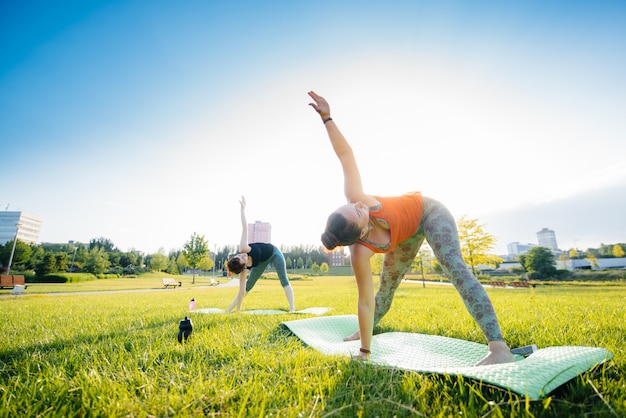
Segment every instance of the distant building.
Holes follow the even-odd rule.
[[[587,259],[576,259],[556,260],[557,267],[558,269],[575,270],[594,270],[617,269],[626,269],[626,258],[596,258],[596,265],[593,265],[591,261]]]
[[[264,243],[271,243],[271,227],[270,223],[258,221],[255,221],[255,223],[248,223],[248,242],[251,243],[259,242]]]
[[[339,246],[334,249],[330,251],[327,251],[327,255],[329,263],[329,266],[344,266],[346,259],[344,250],[344,246]]]
[[[4,245],[8,242],[13,241],[16,237],[17,232],[17,239],[29,244],[38,244],[41,228],[43,222],[42,218],[19,211],[0,211],[0,244]]]
[[[508,244],[507,245],[508,256],[515,256],[519,255],[524,254],[530,250],[531,248],[535,246],[535,244],[530,243],[526,244],[522,244],[518,242],[512,242]]]
[[[557,242],[556,239],[555,232],[547,228],[543,228],[541,231],[537,232],[538,244],[539,246],[547,248],[553,250],[558,250]]]

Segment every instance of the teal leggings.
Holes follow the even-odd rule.
[[[271,257],[255,266],[250,269],[246,284],[246,292],[249,292],[254,286],[259,278],[266,269],[270,263],[274,266],[278,275],[282,288],[290,285],[287,274],[285,258],[281,251],[276,247]]]
[[[429,243],[437,259],[447,273],[452,283],[460,295],[467,309],[489,341],[504,341],[492,303],[483,287],[469,269],[462,257],[459,239],[455,220],[444,205],[433,199],[423,197],[423,211],[420,226],[413,236],[395,246],[394,250],[385,255],[379,288],[375,298],[376,302],[374,324],[377,324],[390,308],[394,294],[402,279],[411,266],[424,239]]]

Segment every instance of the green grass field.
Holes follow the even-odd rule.
[[[180,320],[188,313],[188,301],[194,296],[198,308],[227,307],[238,288],[209,286],[210,277],[197,277],[195,286],[185,275],[182,288],[163,290],[159,275],[147,275],[132,279],[103,280],[61,285],[29,285],[24,296],[14,297],[7,290],[0,291],[1,332],[0,337],[0,416],[163,417],[207,416],[224,417],[309,417],[436,416],[495,417],[557,416],[626,417],[626,383],[624,355],[626,344],[626,286],[540,286],[528,289],[488,289],[510,347],[534,343],[541,347],[560,345],[600,346],[611,350],[616,357],[599,367],[578,377],[539,401],[531,401],[506,391],[454,376],[429,375],[383,368],[345,358],[326,356],[309,348],[279,326],[281,321],[294,319],[294,315],[193,314],[194,330],[191,340],[181,345],[176,340]],[[430,284],[402,283],[388,315],[382,320],[378,331],[406,331],[447,336],[485,343],[482,335],[452,287]],[[332,308],[331,315],[355,314],[356,290],[353,277],[325,277],[292,282],[298,309],[323,306]],[[287,302],[277,280],[261,280],[244,301],[244,309],[287,309]],[[130,289],[151,290],[139,292],[122,291]]]

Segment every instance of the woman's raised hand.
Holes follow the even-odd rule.
[[[314,101],[314,103],[309,103],[310,107],[311,105],[321,117],[323,119],[330,117],[330,107],[327,101],[323,97],[318,95],[315,92],[311,91],[307,93]]]
[[[245,209],[246,205],[246,201],[244,196],[242,194],[241,200],[239,202],[241,206],[241,209]]]

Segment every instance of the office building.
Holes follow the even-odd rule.
[[[0,211],[0,244],[3,245],[14,240],[17,232],[17,239],[28,244],[38,244],[41,228],[43,222],[41,218],[19,211]]]
[[[547,228],[543,228],[541,231],[537,232],[538,244],[539,246],[547,248],[553,250],[558,250],[557,242],[556,239],[555,232]]]
[[[529,244],[522,244],[518,242],[514,242],[507,244],[507,246],[508,256],[515,256],[519,255],[524,254],[530,250],[531,248],[535,246],[535,244],[527,243]]]
[[[259,242],[262,243],[271,243],[271,227],[270,223],[258,221],[255,221],[255,223],[248,223],[248,242],[251,243]]]
[[[346,263],[346,258],[343,246],[339,246],[334,249],[330,251],[326,250],[329,262],[329,266],[344,266]]]

